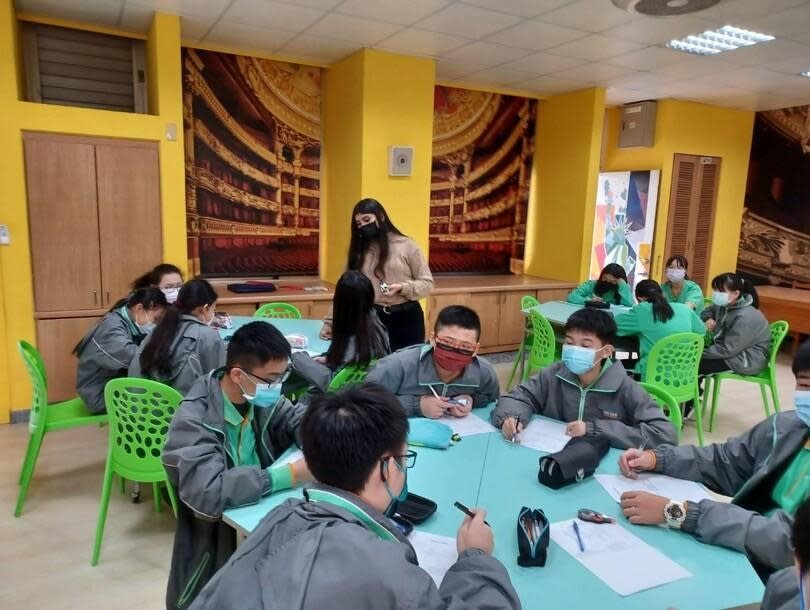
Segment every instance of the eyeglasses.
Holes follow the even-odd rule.
[[[285,371],[279,374],[274,375],[269,378],[265,378],[248,371],[241,369],[245,374],[271,386],[273,386],[282,383],[287,380],[291,372],[291,368],[289,366]]]
[[[180,283],[168,284],[164,286],[160,287],[164,290],[171,289],[178,289],[182,288],[183,284],[182,282]]]
[[[436,340],[436,346],[442,349],[468,356],[472,356],[476,350],[475,346],[470,346],[470,344],[458,344],[450,343],[448,339],[437,337]]]
[[[384,457],[380,461],[383,466],[389,459],[393,458],[405,469],[410,469],[414,467],[416,459],[417,453],[413,450],[409,450],[406,454],[402,455],[397,455]]]

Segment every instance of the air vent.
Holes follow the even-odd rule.
[[[619,8],[628,12],[656,17],[661,17],[682,15],[696,12],[704,10],[719,4],[722,0],[612,0],[613,4]]]

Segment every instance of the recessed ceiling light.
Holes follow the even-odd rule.
[[[801,76],[810,78],[810,71],[805,71],[800,73]]]
[[[672,8],[681,8],[688,5],[689,0],[669,0],[666,2],[666,6]]]
[[[697,35],[691,35],[679,40],[671,40],[665,46],[677,50],[700,55],[712,55],[746,46],[751,46],[763,42],[774,40],[773,36],[747,30],[728,25],[716,30],[709,30]]]

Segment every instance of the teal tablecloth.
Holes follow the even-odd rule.
[[[238,328],[250,322],[261,321],[273,324],[283,335],[296,334],[306,335],[308,341],[307,350],[314,353],[324,353],[328,349],[330,342],[319,338],[319,333],[322,326],[322,320],[304,319],[268,318],[256,318],[249,316],[232,316],[233,328],[220,330],[220,336],[227,342]]]

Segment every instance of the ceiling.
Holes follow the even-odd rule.
[[[365,46],[411,55],[429,56],[437,59],[437,78],[448,84],[508,89],[545,96],[595,85],[606,87],[608,103],[617,104],[646,99],[675,98],[754,110],[810,104],[810,79],[797,74],[810,69],[810,0],[725,0],[713,8],[689,15],[657,19],[630,14],[616,7],[608,0],[39,0],[15,0],[18,11],[101,24],[145,33],[154,10],[182,15],[183,42],[236,48],[246,51],[287,56],[301,61],[328,65]],[[774,35],[776,40],[710,57],[690,55],[662,47],[666,41],[729,24]]]

